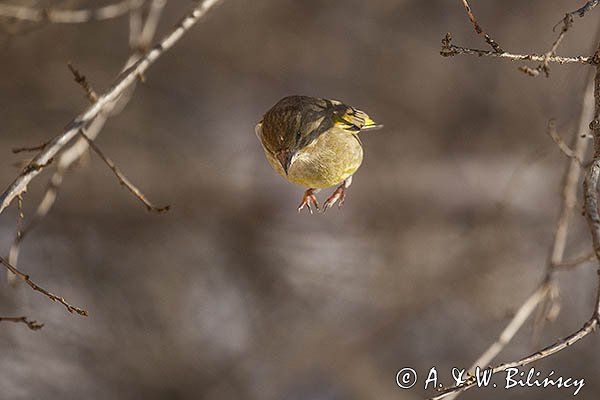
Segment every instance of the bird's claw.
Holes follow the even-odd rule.
[[[319,211],[319,207],[315,194],[314,195],[315,191],[314,189],[308,189],[304,194],[301,204],[298,207],[298,212],[302,212],[300,211],[306,206],[310,213],[313,214],[313,211],[311,207],[311,204],[313,204],[316,210]]]
[[[335,203],[339,201],[338,206],[338,210],[339,208],[340,210],[344,203],[346,194],[345,192],[347,188],[343,185],[342,185],[338,187],[326,201],[324,204],[323,209],[323,213],[325,213],[327,209],[332,208],[335,204]]]

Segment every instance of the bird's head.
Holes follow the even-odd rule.
[[[256,127],[256,132],[264,147],[272,156],[278,160],[286,174],[293,162],[299,151],[310,145],[319,134],[330,127],[322,123],[325,119],[324,109],[315,99],[303,96],[290,96],[282,99],[270,109]]]

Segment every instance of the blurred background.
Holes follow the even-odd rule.
[[[35,333],[22,324],[0,323],[0,396],[4,399],[140,399],[424,399],[435,392],[422,390],[427,370],[436,366],[443,384],[451,384],[451,367],[468,367],[496,337],[543,276],[559,210],[560,186],[566,160],[544,132],[549,118],[556,118],[558,130],[569,143],[577,126],[588,67],[552,66],[550,79],[527,77],[514,62],[465,56],[444,58],[439,55],[441,37],[450,30],[456,44],[487,48],[471,27],[460,1],[381,0],[365,1],[225,0],[151,68],[124,111],[110,119],[96,143],[153,202],[173,206],[167,215],[150,214],[121,186],[95,153],[67,174],[54,209],[23,243],[19,265],[35,282],[90,311],[87,319],[73,314],[22,284],[12,289],[0,276],[0,316],[25,315],[46,325]],[[18,34],[0,33],[0,186],[7,187],[20,170],[14,165],[29,155],[12,153],[11,148],[39,144],[54,136],[86,106],[86,98],[65,65],[71,60],[99,93],[108,87],[129,55],[127,15],[113,20],[75,25],[25,24]],[[362,137],[366,155],[342,209],[319,215],[295,212],[304,189],[285,182],[267,165],[253,126],[278,99],[291,93],[339,99],[366,111],[386,128]],[[584,1],[506,0],[471,3],[482,26],[506,49],[515,52],[547,52],[556,35],[551,28]],[[556,322],[547,324],[540,339],[543,346],[578,329],[591,313],[597,284],[593,264],[560,274],[562,311]],[[594,334],[573,347],[535,365],[541,372],[586,379],[578,398],[595,399],[600,392],[600,339]],[[566,55],[591,54],[600,20],[600,9],[577,21],[558,53]],[[531,388],[504,390],[491,388],[463,393],[464,399],[563,399],[572,396],[573,389]],[[577,206],[567,248],[567,258],[589,253],[591,240]],[[529,322],[496,361],[509,361],[533,352]],[[161,18],[157,38],[168,32],[195,2],[169,1]],[[5,255],[15,234],[16,206],[0,215],[0,250]],[[26,219],[32,215],[51,175],[47,172],[32,181],[24,201]],[[395,385],[396,372],[405,367],[415,368],[420,378],[416,388],[403,391]],[[86,8],[110,3],[102,1],[27,1],[29,6]],[[318,196],[322,202],[331,191],[324,190]]]

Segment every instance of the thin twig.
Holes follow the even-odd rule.
[[[531,76],[538,76],[542,71],[546,77],[549,77],[550,70],[549,65],[548,58],[556,55],[557,48],[560,44],[573,23],[573,17],[571,13],[567,13],[561,22],[562,22],[562,27],[557,37],[553,43],[550,50],[544,55],[545,59],[544,61],[540,63],[537,67],[533,68],[526,66],[519,67],[519,70]]]
[[[21,243],[27,234],[48,214],[55,202],[66,172],[79,160],[86,154],[89,147],[86,139],[81,137],[59,154],[56,170],[50,179],[45,193],[37,208],[35,213],[27,225],[23,230],[20,238],[15,237],[9,252],[9,261],[13,266],[17,266]],[[124,64],[123,71],[130,67],[143,55],[139,46],[141,31],[144,31],[146,36],[144,39],[148,44],[153,38],[160,16],[166,0],[153,0],[147,17],[141,30],[132,31],[130,37],[133,42],[132,47],[135,51]],[[109,115],[116,115],[126,106],[135,88],[135,83],[116,100],[106,105],[103,110],[91,123],[86,132],[86,136],[91,139],[95,139],[100,134]],[[7,270],[8,281],[13,284],[16,282],[16,276]],[[141,9],[133,9],[132,13],[138,13]]]
[[[561,207],[546,269],[546,275],[535,291],[522,305],[495,342],[472,364],[471,371],[477,366],[483,367],[490,364],[494,359],[512,339],[517,332],[539,304],[550,296],[552,302],[558,295],[558,287],[554,280],[554,272],[563,259],[566,247],[568,228],[572,219],[573,211],[577,201],[577,192],[579,179],[581,172],[581,164],[575,159],[583,157],[588,145],[588,140],[578,133],[588,126],[587,122],[593,117],[594,109],[594,76],[591,75],[585,90],[578,127],[574,132],[574,157],[569,159],[562,184]],[[534,325],[534,331],[539,331],[542,323],[537,321]],[[448,394],[448,399],[454,399],[459,392],[452,395]],[[540,318],[548,316],[546,312],[540,312]]]
[[[594,57],[584,56],[569,57],[559,56],[548,56],[536,54],[517,54],[506,52],[502,52],[488,51],[480,49],[476,49],[463,47],[452,44],[452,36],[449,32],[442,40],[442,47],[440,54],[445,57],[450,57],[463,54],[484,57],[503,58],[515,61],[535,61],[544,62],[544,61],[561,64],[573,63],[586,64],[594,64],[598,61]]]
[[[18,5],[0,5],[0,17],[5,17],[23,21],[36,22],[46,22],[60,24],[74,24],[111,19],[121,16],[129,12],[133,8],[140,7],[144,1],[136,0],[124,0],[102,7],[95,9],[72,10],[52,9],[42,9],[34,8]]]
[[[87,98],[89,102],[93,104],[98,100],[98,96],[94,90],[89,84],[85,76],[83,75],[69,62],[67,65],[69,69],[72,73],[74,77],[75,82],[81,86],[85,92]]]
[[[149,211],[153,211],[161,213],[169,210],[170,206],[158,207],[154,206],[136,186],[117,168],[113,161],[106,157],[96,144],[85,134],[83,127],[80,131],[80,135],[85,139],[88,145],[104,162],[112,171],[122,185],[126,187],[134,196],[144,204]],[[90,86],[85,77],[81,74],[69,63],[68,66],[75,78],[75,80],[84,90],[90,103],[95,103],[98,98],[94,90]]]
[[[584,195],[584,210],[592,238],[593,248],[595,255],[600,263],[600,212],[598,208],[598,182],[600,175],[600,66],[597,66],[594,81],[594,116],[590,125],[590,129],[594,137],[594,153],[592,162],[589,167],[583,183]],[[599,263],[598,270],[599,281],[597,293],[595,310],[591,319],[597,321],[600,317],[600,265]],[[596,52],[596,54],[600,54],[600,44]]]
[[[504,52],[497,42],[496,42],[485,32],[483,30],[477,21],[467,1],[468,0],[462,0],[463,5],[474,28],[477,34],[483,35],[485,40],[492,48],[495,53],[502,53]]]
[[[588,1],[585,5],[578,9],[570,13],[568,13],[572,15],[577,14],[581,17],[584,17],[586,13],[590,11],[597,6],[600,2],[599,0],[590,0],[592,1]]]
[[[46,148],[33,159],[30,165],[42,166],[53,157],[78,135],[80,129],[84,128],[101,113],[106,105],[115,101],[160,57],[168,50],[215,5],[222,0],[205,0],[198,2],[188,15],[168,34],[146,54],[120,75],[116,81],[103,95],[99,96],[98,100],[70,122],[62,133],[53,139]],[[9,205],[18,194],[24,191],[31,180],[40,173],[39,168],[26,168],[0,196],[0,213]]]
[[[594,253],[590,253],[592,254],[583,255],[569,260],[563,261],[559,263],[553,265],[553,268],[558,269],[570,269],[575,268],[589,262],[595,261],[596,257]]]
[[[50,142],[49,140],[37,146],[14,148],[13,147],[12,151],[15,155],[16,154],[23,152],[27,152],[40,151],[46,148],[46,147]]]
[[[546,59],[535,68],[524,66],[518,68],[520,70],[531,76],[538,76],[542,71],[548,78],[550,73],[549,64],[547,57],[555,56],[558,47],[564,38],[569,29],[572,27],[574,20],[574,15],[579,15],[580,17],[584,17],[585,13],[591,10],[598,4],[598,0],[594,1],[589,1],[582,7],[572,12],[567,13],[564,17],[553,29],[553,32],[558,25],[562,24],[561,30],[552,45],[549,51],[545,55]]]
[[[495,358],[513,338],[527,320],[533,311],[537,306],[545,297],[550,289],[548,285],[540,285],[521,306],[501,333],[498,338],[472,365],[469,369],[470,371],[474,370],[477,366],[486,366]]]
[[[129,21],[129,44],[130,48],[135,48],[135,42],[141,33],[142,27],[142,23],[143,19],[142,16],[144,8],[141,7],[130,10]]]
[[[19,238],[23,237],[22,236],[22,232],[24,216],[23,203],[23,194],[18,195],[17,218],[17,231],[16,236]]]
[[[491,345],[473,365],[471,369],[488,365],[509,342],[539,304],[545,299],[555,300],[558,295],[558,285],[554,276],[563,261],[567,238],[569,224],[572,218],[577,199],[577,184],[579,180],[581,169],[581,161],[587,148],[587,136],[578,134],[583,130],[589,120],[593,118],[596,124],[592,123],[590,128],[595,127],[600,130],[600,123],[597,118],[600,113],[600,66],[596,66],[596,73],[588,82],[584,97],[579,126],[574,135],[574,145],[572,150],[558,137],[551,135],[557,144],[561,143],[569,150],[571,155],[563,182],[562,201],[561,210],[546,270],[546,276],[536,290],[521,307],[504,330],[496,342]],[[551,355],[566,348],[591,333],[600,324],[600,283],[599,281],[596,307],[592,316],[581,329],[565,338],[558,341],[542,350],[515,362],[502,364],[493,369],[494,373],[504,371],[509,368],[529,364]],[[476,382],[472,378],[463,384],[443,389],[441,394],[431,399],[453,399],[460,393],[475,386]],[[594,176],[596,189],[600,172],[600,155],[597,168],[599,172],[594,175],[589,173],[584,182],[584,188],[589,188],[589,184],[594,184]],[[549,309],[545,303],[541,309],[540,316],[547,316],[558,312],[558,304],[554,303]],[[588,215],[588,221],[597,231],[595,235],[592,231],[592,236],[596,235],[600,244],[600,216],[594,224]],[[598,216],[597,203],[596,198],[596,208],[592,202],[586,201],[586,215],[588,208],[595,210],[595,215]],[[594,134],[596,152],[600,154],[600,135]],[[586,189],[585,194],[593,199],[598,195],[595,190]],[[535,323],[533,331],[541,329],[541,324]],[[451,46],[450,38],[447,34],[445,45]],[[600,47],[592,58],[597,60]],[[590,172],[594,170],[594,162],[589,167]],[[600,250],[596,250],[596,255],[600,254]],[[550,128],[548,133],[553,132]],[[592,179],[588,178],[591,174]]]
[[[593,118],[594,110],[594,75],[590,74],[584,93],[578,125],[573,135],[574,142],[572,146],[574,157],[569,159],[563,180],[561,199],[561,210],[557,225],[549,258],[547,272],[552,273],[551,266],[559,264],[563,261],[567,241],[568,229],[577,201],[578,184],[581,174],[581,162],[588,148],[588,141],[586,137],[582,137],[579,133],[588,129],[589,121]]]
[[[531,337],[531,349],[538,349],[541,345],[541,339],[543,330],[547,321],[551,322],[556,320],[561,311],[560,294],[560,285],[555,276],[556,269],[548,264],[547,263],[545,279],[542,281],[541,285],[547,286],[549,289],[537,308],[535,315],[533,319]]]
[[[550,54],[554,55],[560,44],[564,38],[569,29],[573,26],[574,21],[572,17],[572,13],[567,13],[563,19],[554,27],[553,26],[553,31],[555,31],[556,27],[562,23],[561,29],[557,37],[553,43],[549,52]]]
[[[552,139],[562,153],[568,157],[573,159],[577,161],[582,166],[582,161],[578,155],[566,144],[562,138],[558,133],[556,129],[556,121],[552,118],[548,123],[546,132]]]
[[[20,249],[20,245],[27,235],[39,222],[48,212],[52,206],[57,196],[58,188],[62,182],[63,174],[57,171],[50,180],[46,191],[42,200],[38,206],[35,213],[26,226],[20,230],[20,235],[16,235],[9,251],[8,261],[12,266],[17,266]],[[9,283],[13,284],[16,282],[16,278],[14,274],[7,270],[7,276]]]
[[[163,10],[166,4],[166,0],[153,0],[150,4],[148,15],[139,35],[135,41],[134,45],[136,49],[142,53],[146,51],[151,42],[158,25],[159,20]]]
[[[29,276],[19,270],[2,257],[0,257],[0,263],[3,265],[20,279],[25,282],[34,290],[39,292],[43,294],[51,300],[56,302],[56,301],[64,305],[67,310],[72,313],[76,313],[83,316],[87,316],[88,312],[81,308],[73,306],[67,302],[64,298],[53,294],[30,280]]]
[[[559,340],[543,349],[516,361],[499,365],[493,368],[491,372],[494,374],[505,371],[510,368],[515,368],[524,366],[538,361],[563,350],[571,346],[591,333],[598,327],[599,323],[597,315],[588,321],[578,330],[572,334],[564,338]],[[442,393],[429,399],[432,400],[439,400],[450,397],[450,395],[462,392],[476,386],[477,382],[475,376],[470,376],[463,384],[446,388],[441,391]]]
[[[19,244],[22,240],[24,235],[23,222],[24,224],[23,195],[23,194],[18,196],[17,219],[17,229],[14,242]],[[17,276],[7,269],[6,274],[7,280],[10,285],[14,285],[17,281]],[[18,248],[16,249],[17,253],[13,255],[12,246],[9,252],[9,258],[8,262],[15,266],[17,264],[11,262],[11,257],[13,257],[15,261],[18,257]]]
[[[111,170],[122,185],[126,187],[134,196],[144,204],[149,211],[154,211],[160,213],[168,211],[171,207],[169,205],[161,207],[154,206],[134,184],[122,173],[110,159],[105,156],[99,148],[85,133],[82,128],[79,133],[87,142],[89,147],[98,155]]]
[[[44,325],[43,323],[37,323],[37,321],[27,319],[27,317],[23,316],[19,317],[0,317],[0,322],[5,321],[17,323],[23,323],[28,326],[28,328],[34,331],[41,329]]]

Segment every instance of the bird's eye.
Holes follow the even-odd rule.
[[[296,133],[296,142],[299,142],[301,138],[301,132],[299,129]]]

